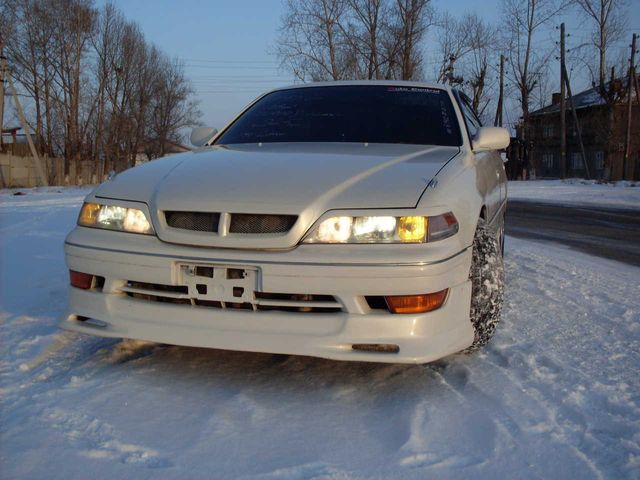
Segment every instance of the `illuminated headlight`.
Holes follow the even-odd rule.
[[[421,243],[439,240],[450,237],[458,232],[458,223],[453,213],[449,212],[442,215],[429,217],[421,216],[342,216],[330,217],[317,224],[303,240],[303,243]]]
[[[151,224],[143,211],[139,209],[123,207],[114,205],[106,205],[94,203],[84,203],[78,221],[78,225],[133,233],[146,234],[153,234],[155,233]]]

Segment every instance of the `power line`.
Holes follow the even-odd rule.
[[[280,82],[290,80],[288,79],[257,79],[241,79],[237,80],[231,79],[225,79],[203,80],[192,80],[193,83],[200,84],[210,84],[214,85],[226,83],[232,85],[242,84],[246,84],[277,83],[282,83]]]
[[[215,69],[242,69],[263,70],[278,70],[279,67],[256,66],[242,65],[196,65],[186,64],[184,68],[192,68]]]
[[[226,64],[278,64],[281,62],[275,61],[271,61],[263,60],[265,61],[257,60],[229,60],[207,59],[200,59],[184,58],[180,58],[187,62],[205,63]]]
[[[265,78],[267,79],[272,78],[288,78],[288,75],[269,75],[261,74],[255,73],[257,74],[237,75],[238,74],[226,75],[222,74],[218,75],[205,75],[201,74],[197,75],[192,75],[191,78],[210,79],[242,79]]]

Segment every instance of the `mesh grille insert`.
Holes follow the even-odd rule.
[[[175,228],[196,231],[217,233],[220,213],[197,212],[165,211],[165,216],[168,226]]]
[[[297,216],[293,215],[247,214],[231,214],[230,233],[249,234],[270,234],[285,233],[289,231],[297,220]]]

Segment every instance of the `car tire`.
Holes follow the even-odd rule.
[[[484,220],[480,219],[478,223],[472,249],[472,263],[470,271],[470,279],[472,283],[472,292],[470,310],[470,317],[475,333],[473,344],[465,351],[471,352],[488,343],[494,334],[499,321],[503,303],[504,291],[504,268],[500,242],[495,233],[491,231]]]

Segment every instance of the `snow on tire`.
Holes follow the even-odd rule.
[[[473,344],[465,351],[471,352],[488,343],[494,334],[499,321],[503,303],[504,289],[504,268],[500,244],[495,235],[488,227],[483,219],[479,219],[472,249],[472,263],[470,273],[470,278],[472,282],[472,291],[470,317],[475,333]]]

